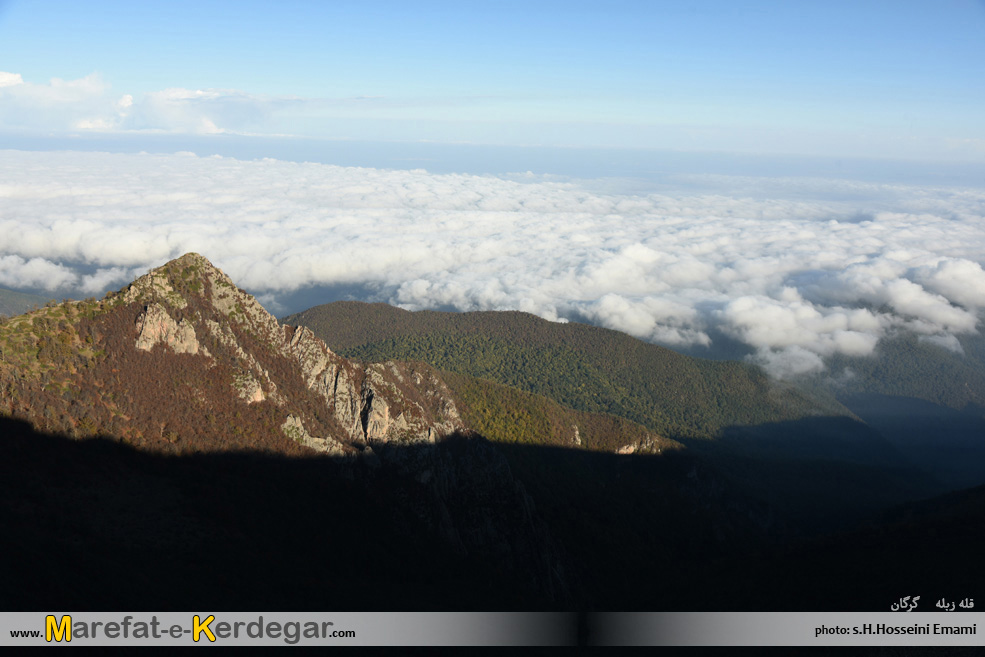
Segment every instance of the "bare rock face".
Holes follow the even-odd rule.
[[[370,443],[387,443],[414,444],[433,443],[442,438],[464,430],[465,426],[458,412],[452,393],[433,372],[419,373],[408,364],[390,361],[385,363],[375,363],[366,367],[361,394],[362,404],[361,418],[366,440]]]
[[[155,305],[175,311],[189,309],[189,301],[193,296],[205,300],[210,307],[208,313],[201,313],[198,319],[218,326],[210,326],[210,331],[223,334],[223,341],[235,340],[228,329],[228,324],[234,323],[265,341],[273,342],[285,353],[282,343],[282,326],[251,295],[238,288],[228,276],[199,254],[188,253],[159,268],[152,270],[132,283],[121,292],[120,299],[125,303],[140,301],[150,306]]]
[[[241,290],[234,285],[229,277],[206,261],[207,267],[206,272],[212,291],[211,301],[216,312],[228,321],[235,322],[264,341],[277,345],[280,353],[286,353],[284,344],[282,327],[274,316],[267,312],[253,296]]]
[[[136,348],[140,350],[149,351],[158,343],[163,343],[176,353],[198,353],[200,347],[193,326],[184,320],[177,322],[170,316],[165,308],[159,304],[153,303],[145,308],[144,312],[137,318],[136,327],[138,335],[136,341]]]
[[[616,450],[617,454],[625,455],[637,453],[646,454],[661,454],[665,448],[675,449],[680,446],[672,441],[667,441],[647,433],[642,438],[632,443],[623,446]]]
[[[340,438],[350,442],[365,443],[365,432],[360,420],[363,407],[359,389],[356,384],[362,370],[357,366],[336,355],[307,328],[297,326],[287,340],[286,350],[297,363],[308,389],[320,396],[331,411],[344,433]]]
[[[315,337],[310,329],[303,327],[297,327],[289,341],[287,347],[290,353],[297,361],[307,384],[309,388],[316,388],[319,380],[333,362],[332,353],[322,341]],[[324,394],[325,390],[318,390]]]
[[[264,401],[266,398],[261,385],[251,374],[244,374],[238,376],[233,383],[239,397],[248,403],[255,403]]]
[[[433,375],[426,377],[410,372],[405,364],[395,363],[360,365],[349,361],[335,354],[307,328],[297,327],[286,339],[286,350],[297,363],[308,388],[323,398],[343,433],[338,439],[361,445],[368,445],[393,442],[410,444],[429,443],[464,428],[450,391]]]
[[[372,388],[364,389],[363,415],[363,426],[367,442],[385,442],[387,437],[387,431],[390,425],[389,406],[383,398],[376,395]]]
[[[324,386],[334,410],[335,417],[339,424],[349,437],[354,440],[364,438],[360,417],[360,405],[361,399],[358,391],[355,386],[353,375],[340,363],[331,363],[326,369],[323,376]]]
[[[294,415],[289,415],[281,427],[285,435],[300,444],[320,452],[326,453],[333,456],[343,456],[347,454],[345,447],[340,443],[329,437],[320,438],[311,436],[305,428],[301,419]]]

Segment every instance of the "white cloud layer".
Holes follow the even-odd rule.
[[[203,253],[246,288],[269,296],[314,285],[363,285],[379,291],[378,297],[409,308],[520,309],[551,319],[583,317],[648,340],[677,346],[708,345],[720,333],[753,347],[759,361],[780,376],[818,370],[830,354],[866,355],[890,332],[908,329],[946,348],[959,348],[955,336],[976,331],[985,303],[985,190],[891,186],[832,180],[833,200],[818,200],[826,186],[812,180],[810,194],[799,193],[803,180],[770,179],[763,184],[786,195],[743,197],[716,195],[623,195],[595,192],[574,183],[356,168],[269,160],[241,161],[215,157],[0,151],[0,285],[11,287],[74,287],[87,293],[122,284],[140,272],[190,250]]]

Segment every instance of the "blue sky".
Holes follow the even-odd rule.
[[[130,132],[177,134],[230,133],[368,140],[456,142],[518,146],[567,146],[795,154],[985,162],[985,4],[979,0],[870,2],[445,2],[81,2],[0,0],[0,70],[10,74],[0,80],[0,133],[95,134]]]

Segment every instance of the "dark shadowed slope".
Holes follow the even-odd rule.
[[[883,340],[871,356],[864,358],[837,357],[832,359],[829,372],[806,383],[830,390],[849,409],[888,440],[899,453],[922,467],[952,489],[978,485],[985,482],[985,337],[979,334],[959,336],[958,352],[909,334],[899,334]]]
[[[274,454],[222,453],[170,456],[139,450],[105,438],[81,440],[36,432],[23,422],[0,418],[0,539],[5,557],[0,566],[2,609],[177,610],[189,607],[298,610],[456,610],[469,609],[782,610],[881,611],[903,595],[922,595],[924,599],[982,597],[985,575],[975,566],[985,544],[980,518],[985,509],[985,493],[980,489],[906,508],[865,530],[796,545],[769,546],[756,535],[763,509],[718,498],[716,483],[703,473],[680,481],[675,458],[627,456],[520,445],[494,447],[473,439],[449,440],[436,447],[402,446],[400,457],[384,456],[379,464],[322,456],[288,458]],[[445,481],[454,530],[468,547],[485,540],[486,549],[460,549],[441,523],[427,518],[442,506],[408,464],[419,460],[421,449],[441,467],[432,473]],[[513,465],[513,484],[503,486],[503,459],[494,452],[503,450]],[[549,568],[559,589],[546,589],[541,568]],[[529,501],[517,504],[518,483]],[[531,509],[544,523],[530,523]]]
[[[445,511],[448,521],[432,516],[440,507],[429,488],[395,466],[344,462],[325,457],[292,458],[274,454],[224,452],[170,457],[134,449],[106,437],[78,440],[35,432],[25,423],[0,417],[0,543],[5,557],[0,565],[0,608],[6,611],[61,608],[84,610],[175,610],[189,608],[311,610],[445,610],[451,608],[534,609],[565,605],[567,592],[543,586],[551,550],[518,505],[511,481],[494,468],[503,458],[484,450],[481,442],[467,441],[448,449],[467,453],[465,460],[440,453],[446,487],[487,517],[477,524],[456,508]],[[479,478],[455,465],[470,458],[489,466],[491,474]]]

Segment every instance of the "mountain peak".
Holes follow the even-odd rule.
[[[142,445],[166,450],[256,448],[292,453],[303,447],[349,457],[384,443],[430,443],[464,429],[452,394],[431,368],[399,363],[368,365],[351,362],[335,354],[308,329],[282,325],[253,296],[236,286],[230,278],[199,253],[188,253],[152,270],[99,302],[95,299],[52,306],[34,316],[18,318],[0,327],[0,388],[9,381],[19,392],[0,402],[0,413],[16,414],[22,405],[27,419],[47,428],[81,436],[101,432]]]
[[[218,286],[237,290],[236,286],[228,276],[200,254],[190,252],[149,271],[146,275],[140,277],[122,291],[124,301],[164,302],[178,308],[186,308],[190,295],[202,296],[208,290]]]
[[[195,252],[189,252],[171,261],[173,263],[191,265],[206,265],[212,267],[212,263],[202,255]]]
[[[219,280],[229,286],[235,287],[232,279],[205,257],[195,252],[190,252],[170,261],[158,269],[162,269],[180,274],[184,278],[200,278],[212,280]]]

